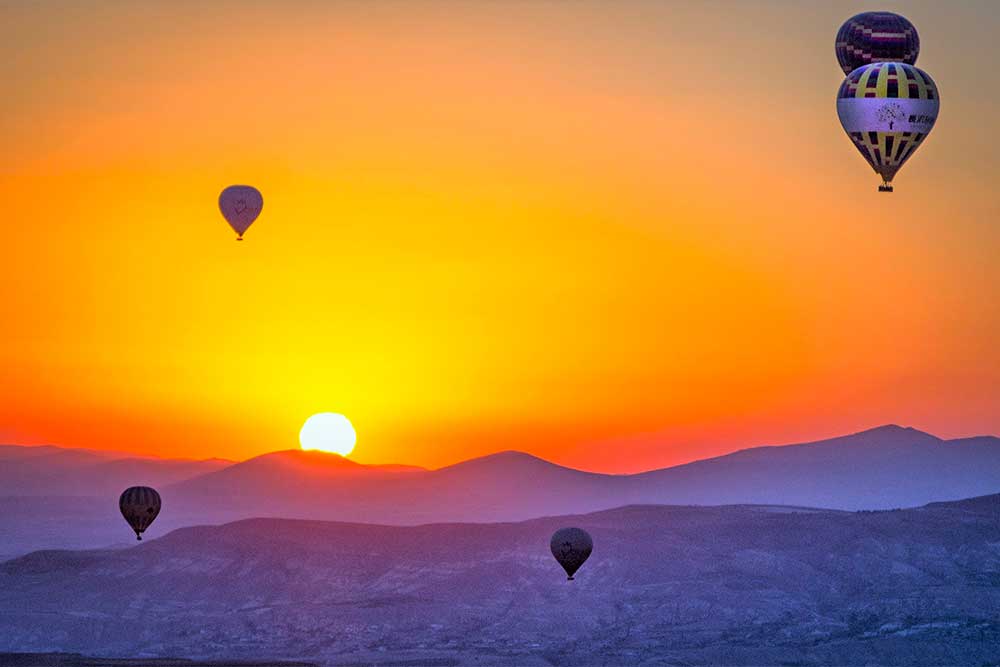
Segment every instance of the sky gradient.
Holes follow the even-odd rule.
[[[949,437],[1000,432],[1000,262],[1000,67],[1000,11],[992,2],[914,3],[425,2],[53,3],[0,3],[0,113],[2,228],[0,251],[0,441],[120,449],[168,456],[236,458],[297,446],[298,427],[312,412],[341,411],[358,429],[357,461],[437,466],[502,449],[518,449],[583,469],[623,472],[670,465],[757,444],[817,439],[894,421]],[[941,92],[940,121],[886,194],[838,124],[834,97],[841,80],[832,41],[842,21],[857,11],[885,8],[906,14],[922,37],[918,66],[932,74]],[[215,206],[219,191],[231,183],[253,184],[264,194],[264,212],[240,244]]]

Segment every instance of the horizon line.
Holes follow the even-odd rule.
[[[113,449],[103,449],[88,447],[79,447],[50,443],[25,444],[21,443],[0,443],[0,446],[31,448],[42,448],[47,447],[64,450],[90,452],[97,454],[121,455],[106,462],[134,459],[155,461],[198,462],[220,461],[229,464],[223,469],[264,457],[287,452],[300,452],[321,457],[333,457],[364,468],[395,467],[410,467],[422,472],[436,472],[456,466],[510,453],[531,457],[550,465],[581,473],[614,477],[625,477],[681,467],[722,458],[738,453],[757,449],[791,447],[824,443],[830,441],[862,435],[882,430],[910,431],[931,437],[942,442],[951,442],[979,438],[1000,438],[992,434],[981,434],[952,438],[942,438],[930,432],[910,426],[904,426],[894,423],[885,423],[856,431],[814,440],[776,444],[760,444],[740,447],[719,455],[695,459],[676,464],[623,473],[577,468],[552,461],[526,450],[502,449],[466,459],[462,459],[434,468],[408,463],[391,462],[387,463],[366,463],[332,452],[294,448],[272,450],[238,460],[215,456],[202,458],[186,457],[167,457]]]

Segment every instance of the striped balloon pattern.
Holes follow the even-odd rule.
[[[865,12],[852,17],[843,24],[837,34],[835,48],[838,61],[845,74],[849,74],[859,67],[876,62],[901,62],[913,65],[918,57],[920,44],[916,29],[906,18],[892,12]]]
[[[939,107],[939,97],[936,85],[928,74],[912,65],[882,62],[870,64],[854,70],[842,83],[837,96],[837,111],[843,128],[864,158],[883,179],[885,188],[891,191],[889,184],[897,172],[927,137],[937,118]]]
[[[137,540],[142,540],[141,535],[159,514],[161,506],[161,500],[157,491],[151,487],[141,486],[135,486],[127,489],[121,494],[119,501],[119,507],[123,516],[135,532]]]

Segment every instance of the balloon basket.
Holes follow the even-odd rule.
[[[878,192],[885,192],[892,193],[893,191],[893,186],[889,184],[884,184],[879,186],[878,190],[880,191]]]

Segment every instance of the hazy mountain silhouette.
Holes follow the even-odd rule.
[[[987,436],[947,442],[915,429],[885,426],[848,436],[798,445],[753,448],[681,466],[632,475],[606,475],[569,469],[520,452],[503,452],[438,469],[412,471],[403,476],[354,464],[341,458],[320,453],[282,452],[262,457],[168,487],[163,492],[182,506],[209,506],[219,511],[243,507],[245,516],[288,516],[401,524],[435,521],[489,521],[518,520],[550,514],[597,510],[632,503],[679,504],[778,504],[846,509],[878,509],[906,507],[1000,491],[1000,439]]]
[[[423,467],[400,465],[372,465],[362,464],[335,454],[295,449],[264,454],[201,476],[199,485],[236,488],[251,484],[279,485],[285,482],[305,483],[316,482],[321,483],[353,477],[375,478],[426,471]]]
[[[120,452],[64,448],[52,446],[20,446],[0,445],[0,560],[39,548],[79,548],[128,543],[128,536],[120,531],[122,521],[117,505],[120,492],[131,485],[148,485],[159,487],[230,466],[233,462],[220,459],[201,460],[141,458]],[[192,524],[190,517],[165,516],[164,526],[173,528]]]
[[[1000,438],[982,437],[945,441],[914,429],[886,426],[843,437],[798,445],[759,447],[689,464],[633,475],[606,475],[569,469],[517,451],[502,452],[435,470],[403,466],[369,466],[327,453],[296,450],[275,452],[224,467],[218,462],[160,462],[155,474],[183,476],[191,471],[184,466],[207,466],[212,470],[174,483],[152,482],[140,472],[127,473],[128,460],[58,466],[48,478],[43,456],[1,465],[2,475],[16,477],[31,465],[34,472],[8,487],[48,488],[44,485],[64,478],[60,491],[26,506],[22,499],[0,498],[0,530],[10,536],[0,543],[0,557],[51,547],[97,547],[124,542],[130,537],[117,513],[117,493],[133,483],[153,483],[164,498],[164,510],[151,530],[153,537],[180,526],[223,522],[252,517],[286,517],[408,525],[446,521],[495,522],[599,510],[630,504],[776,504],[852,510],[905,507],[1000,492]],[[99,489],[100,500],[58,498]],[[88,482],[96,473],[103,475],[100,482]],[[76,457],[70,449],[57,456]]]
[[[166,485],[230,466],[234,462],[221,459],[192,460],[186,459],[145,458],[119,452],[64,448],[52,446],[6,446],[0,446],[0,496],[104,496],[110,493],[117,494],[129,486],[140,484],[156,486]]]
[[[878,509],[915,506],[934,501],[990,494],[1000,491],[1000,439],[987,436],[946,441],[915,429],[889,425],[846,436],[797,445],[745,449],[728,455],[662,470],[639,474],[636,480],[654,489],[669,489],[668,495],[660,501],[705,504],[744,502],[787,504],[846,509]]]
[[[442,524],[406,527],[256,518],[220,526],[184,528],[134,548],[113,551],[37,552],[0,565],[0,651],[72,651],[92,654],[314,660],[328,664],[539,664],[562,665],[595,664],[980,665],[1000,662],[1000,495],[907,510],[854,513],[766,506],[681,507],[633,506],[583,515],[497,524]],[[547,550],[550,533],[566,524],[585,528],[594,536],[595,552],[571,583]]]
[[[547,514],[606,508],[628,502],[617,490],[625,488],[626,478],[582,472],[560,466],[521,452],[502,452],[435,470],[398,470],[357,464],[327,453],[288,451],[265,456],[161,489],[162,497],[187,513],[208,507],[212,515],[226,519],[255,516],[315,518],[398,524],[412,524],[436,521],[481,521],[515,520]]]

